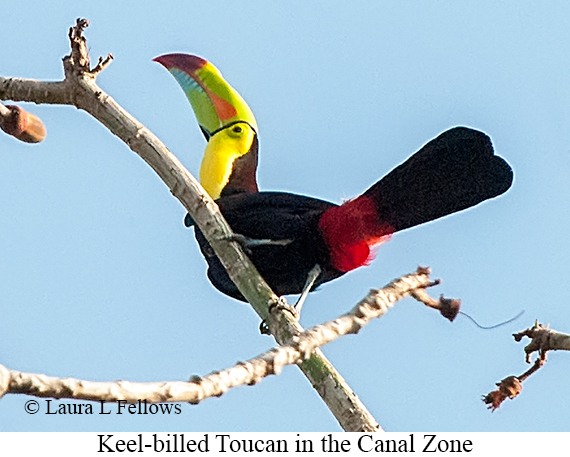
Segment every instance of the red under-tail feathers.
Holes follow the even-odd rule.
[[[395,229],[387,223],[380,220],[376,206],[373,200],[365,195],[347,202],[340,206],[331,208],[324,213],[319,221],[319,228],[329,249],[331,261],[335,268],[342,272],[346,272],[367,264],[374,259],[371,247],[387,240]]]

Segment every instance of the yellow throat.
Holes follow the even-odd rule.
[[[248,153],[253,143],[256,133],[250,125],[244,122],[237,122],[217,132],[210,138],[206,147],[200,170],[200,181],[202,185],[208,193],[214,199],[218,199],[224,188],[228,183],[233,169],[233,165],[236,159]]]

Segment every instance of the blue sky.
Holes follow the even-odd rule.
[[[109,2],[59,2],[56,9],[44,2],[24,0],[3,10],[3,42],[0,48],[0,75],[53,80],[62,79],[61,58],[69,52],[67,29],[81,16],[92,21],[86,33],[93,60],[112,52],[116,59],[98,78],[99,85],[157,135],[196,175],[205,144],[188,103],[174,79],[151,58],[170,52],[195,53],[213,62],[251,105],[260,127],[259,187],[268,190],[285,190],[337,202],[356,196],[442,131],[459,124],[479,129],[491,135],[496,151],[514,167],[515,182],[507,194],[464,212],[398,234],[380,248],[374,263],[328,284],[310,296],[301,321],[306,327],[331,319],[351,308],[366,292],[424,264],[444,281],[432,294],[462,298],[463,310],[489,325],[526,310],[521,320],[493,331],[482,331],[460,316],[453,325],[408,299],[356,336],[347,337],[323,349],[383,427],[391,431],[567,431],[570,394],[563,388],[569,373],[566,353],[552,353],[545,368],[525,382],[522,396],[491,415],[480,400],[501,378],[526,371],[522,344],[515,343],[510,334],[530,326],[536,318],[561,331],[570,331],[566,292],[569,213],[570,123],[570,5],[559,1],[540,5],[516,1],[289,2],[278,7],[268,2]],[[29,109],[43,118],[49,133],[44,143],[32,147],[0,134],[0,362],[11,369],[104,381],[122,379],[137,381],[179,380],[227,367],[269,349],[274,341],[257,333],[258,318],[249,307],[219,294],[209,283],[192,232],[183,227],[184,211],[151,169],[88,114],[69,107],[30,105]],[[174,416],[58,416],[24,413],[25,396],[8,395],[0,401],[0,431],[337,431],[339,426],[296,367],[291,367],[253,387],[242,387],[196,406],[182,405],[182,414]]]

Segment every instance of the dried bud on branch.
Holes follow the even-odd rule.
[[[487,407],[493,411],[498,408],[503,401],[508,398],[512,399],[519,395],[522,390],[522,384],[516,376],[510,376],[496,384],[499,388],[495,391],[493,391],[483,397],[484,404],[490,405]]]

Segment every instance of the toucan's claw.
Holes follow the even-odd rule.
[[[259,326],[259,330],[262,335],[270,335],[271,333],[267,324],[266,319],[262,320]]]
[[[274,309],[278,309],[287,311],[297,320],[299,320],[299,315],[296,306],[289,305],[285,297],[281,296],[277,302],[272,303],[269,307],[270,314]],[[267,322],[265,319],[260,322],[259,329],[260,333],[263,334],[270,335],[271,333],[268,326]]]

